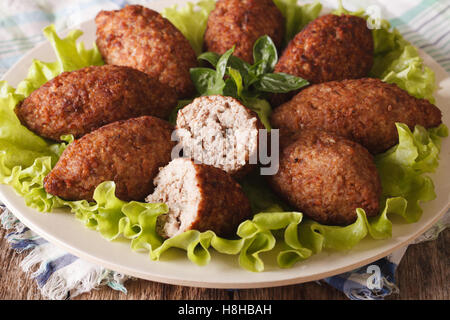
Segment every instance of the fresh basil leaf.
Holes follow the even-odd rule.
[[[237,92],[238,90],[235,81],[231,78],[227,78],[229,79],[225,80],[225,86],[223,89],[223,95],[239,99],[238,93]]]
[[[206,68],[191,68],[190,71],[190,75],[195,87],[200,95],[204,95],[208,90],[208,88],[212,87],[215,81],[216,75],[216,71],[212,69]]]
[[[231,56],[229,60],[229,66],[233,68],[238,70],[241,74],[249,72],[251,65],[246,62],[243,60],[235,56]]]
[[[204,53],[203,53],[196,58],[199,60],[204,60],[208,62],[209,62],[215,69],[220,58],[220,55],[216,53],[212,52],[206,52]]]
[[[259,118],[267,130],[270,132],[271,128],[269,118],[272,112],[272,109],[270,105],[266,100],[260,99],[248,99],[245,104],[248,108],[256,112]]]
[[[278,56],[277,49],[271,38],[266,35],[261,37],[255,42],[253,50],[254,61],[258,66],[255,71],[257,76],[261,75],[266,73],[273,72],[273,71],[278,60]]]
[[[260,97],[261,94],[255,90],[244,90],[241,95],[241,100],[245,102],[248,99],[255,99],[259,97]]]
[[[261,76],[258,82],[254,84],[255,88],[259,90],[264,92],[277,93],[285,93],[296,90],[297,90],[310,84],[308,81],[302,78],[287,74],[283,73],[268,73]]]
[[[225,84],[224,79],[217,76],[217,72],[215,70],[208,68],[191,68],[190,71],[191,78],[196,88],[198,93],[203,96],[208,95],[222,94]]]
[[[246,87],[246,84],[251,81],[252,77],[250,73],[250,71],[251,65],[239,58],[235,56],[231,56],[229,60],[228,66],[236,70],[241,74],[243,81],[244,87]]]
[[[237,70],[230,67],[228,67],[228,73],[233,80],[236,86],[237,94],[238,97],[240,97],[244,88],[243,87],[243,80],[240,72]]]
[[[229,50],[221,56],[216,65],[216,79],[223,79],[223,78],[225,75],[230,57],[233,54],[235,46],[233,46],[233,48]]]
[[[225,87],[226,84],[224,80],[222,79],[216,79],[212,86],[208,88],[207,92],[204,94],[205,96],[216,95],[223,95],[223,91]]]

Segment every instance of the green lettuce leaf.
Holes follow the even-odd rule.
[[[100,53],[95,45],[93,49],[86,50],[82,42],[77,44],[77,40],[83,33],[78,30],[71,31],[66,38],[62,39],[57,36],[54,26],[50,25],[42,31],[50,42],[55,52],[57,58],[57,62],[45,62],[34,60],[25,79],[19,83],[16,90],[4,81],[0,81],[0,183],[10,184],[18,193],[24,197],[27,205],[41,211],[49,211],[54,208],[61,206],[61,202],[55,197],[46,193],[43,187],[43,180],[56,162],[68,143],[74,140],[70,135],[61,138],[66,142],[60,143],[50,142],[36,135],[21,124],[14,111],[14,107],[36,89],[62,72],[71,71],[92,65],[99,65],[103,64]]]
[[[322,10],[322,6],[319,1],[309,4],[299,5],[297,0],[274,0],[275,4],[281,12],[285,19],[285,36],[284,41],[285,45],[299,32],[310,22],[317,18]]]
[[[43,139],[37,136],[26,128],[22,126],[14,111],[14,107],[25,97],[20,94],[17,94],[14,88],[10,87],[5,81],[0,81],[0,148],[2,155],[4,165],[11,169],[17,165],[30,166],[36,158],[45,156],[54,157],[56,156],[53,151],[50,144]]]
[[[382,184],[383,192],[383,197],[401,197],[407,200],[407,205],[406,209],[402,215],[407,222],[417,222],[423,214],[419,202],[432,201],[435,197],[433,181],[425,174],[434,172],[438,166],[438,162],[440,150],[440,138],[449,136],[447,126],[443,125],[433,129],[427,130],[420,126],[417,126],[412,134],[407,125],[398,123],[397,128],[399,135],[399,144],[395,146],[383,154],[377,156],[375,160]]]
[[[245,104],[246,106],[257,114],[261,122],[264,126],[267,131],[270,132],[271,128],[270,120],[270,116],[272,112],[272,109],[268,101],[263,99],[247,99],[246,103]]]
[[[188,2],[185,7],[179,9],[177,5],[163,9],[162,15],[166,18],[187,38],[197,55],[199,55],[203,50],[203,37],[206,29],[207,21],[209,14],[215,7],[215,0],[204,0],[196,3]]]
[[[26,78],[17,85],[16,94],[22,94],[24,99],[35,90],[51,79],[63,72],[76,70],[87,66],[104,64],[100,53],[95,43],[93,43],[93,49],[87,50],[82,42],[77,43],[77,39],[83,34],[81,30],[73,30],[63,39],[59,38],[55,30],[54,25],[50,25],[43,29],[44,34],[51,44],[55,52],[57,58],[57,62],[46,62],[34,60]]]

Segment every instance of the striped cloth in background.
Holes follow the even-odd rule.
[[[20,252],[28,251],[28,255],[23,260],[21,265],[25,272],[37,265],[39,269],[30,275],[35,278],[43,296],[52,299],[66,299],[91,290],[100,285],[107,285],[114,289],[127,293],[124,284],[128,277],[92,264],[65,252],[40,237],[21,223],[6,207],[0,204],[1,226],[11,231],[6,237],[12,248]],[[94,18],[98,11],[117,9],[129,3],[144,4],[153,1],[95,0],[1,0],[0,5],[0,77],[28,51],[45,39],[41,30],[50,23],[54,23],[58,31],[76,28],[81,22]],[[406,39],[433,57],[446,71],[450,73],[450,0],[370,0],[364,1],[349,0],[343,1],[345,7],[351,10],[359,9],[362,4],[366,7],[370,5],[380,6],[383,18],[387,18],[404,35]],[[391,255],[372,264],[347,273],[322,280],[343,292],[351,299],[382,299],[386,296],[398,291],[394,277],[395,271],[407,248],[403,248]],[[450,213],[443,219],[417,241],[434,240],[440,232],[450,225]],[[370,270],[379,270],[379,288],[369,289],[367,285],[373,274]],[[333,8],[337,7],[337,0],[321,0],[325,7]]]
[[[46,0],[42,1],[30,0],[0,0],[0,76],[2,75],[28,51],[34,47],[39,43],[45,40],[42,29],[52,23],[54,23],[57,31],[76,28],[82,22],[95,18],[96,14],[101,10],[111,10],[118,9],[125,5],[125,1],[119,0]]]

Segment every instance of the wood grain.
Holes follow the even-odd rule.
[[[262,299],[282,300],[301,299],[347,299],[345,295],[324,283],[310,283],[274,288],[239,290],[205,289],[168,285],[142,280],[136,280],[127,282],[128,295],[104,287],[74,298],[77,299],[113,299],[124,300],[159,299],[163,300],[174,299],[222,299],[226,300],[239,299],[257,300]],[[397,271],[398,285],[401,293],[393,295],[388,299],[450,299],[450,230],[445,230],[436,241],[423,243],[411,246],[408,250]],[[43,299],[34,281],[20,269],[19,265],[25,255],[17,253],[10,249],[4,237],[7,231],[0,229],[0,299]]]

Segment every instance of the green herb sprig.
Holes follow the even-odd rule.
[[[277,49],[270,36],[263,36],[255,42],[253,50],[254,63],[252,65],[233,55],[235,47],[232,48],[222,55],[212,52],[206,52],[198,56],[198,59],[208,62],[213,68],[204,67],[192,68],[190,71],[191,78],[199,96],[221,95],[234,97],[239,100],[245,105],[257,113],[260,119],[266,128],[270,130],[269,118],[271,111],[271,107],[266,99],[269,94],[278,93],[285,93],[299,89],[310,84],[308,81],[302,78],[283,73],[273,73],[275,66],[278,61],[278,56]],[[182,108],[190,102],[186,100],[182,100],[174,111],[170,120],[173,122],[176,120],[176,113]]]

